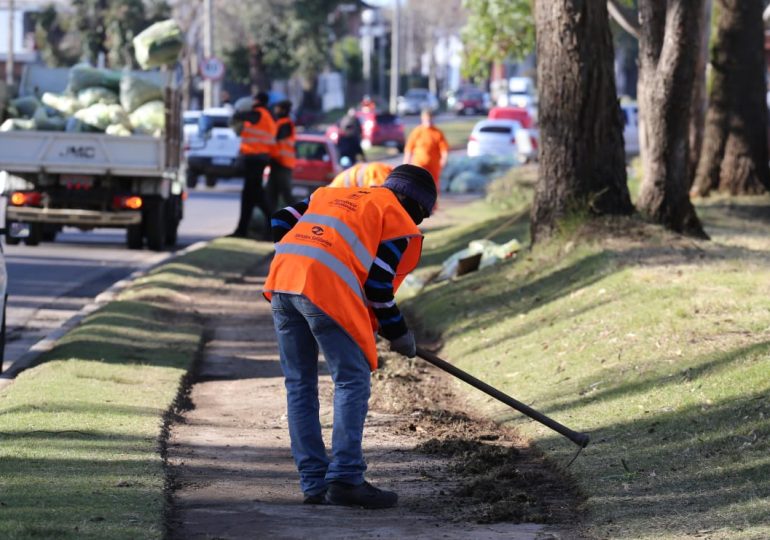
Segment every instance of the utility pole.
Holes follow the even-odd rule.
[[[14,44],[15,38],[14,33],[15,11],[14,0],[8,0],[8,49],[6,59],[6,85],[10,88],[14,85]]]
[[[390,90],[389,109],[392,115],[397,113],[397,98],[399,93],[400,71],[400,0],[394,0],[394,7],[393,20],[391,34],[391,62],[390,85]]]
[[[207,59],[214,57],[214,11],[213,6],[214,0],[204,0],[204,10],[203,14],[204,20],[204,57]],[[219,105],[219,82],[206,78],[204,81],[204,108],[214,107]]]

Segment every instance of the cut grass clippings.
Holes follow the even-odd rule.
[[[696,205],[712,242],[693,241],[664,231],[633,217],[571,224],[561,237],[513,259],[452,281],[430,285],[418,298],[405,303],[425,327],[440,334],[445,344],[441,355],[469,372],[574,429],[591,433],[591,443],[570,469],[587,499],[583,533],[595,538],[673,538],[751,539],[770,538],[770,279],[770,202],[767,197],[732,199],[716,198]],[[566,465],[576,448],[571,442],[469,387],[463,387],[472,404],[498,420],[518,427],[552,457]],[[428,234],[423,261],[434,266],[455,248],[462,249],[471,237],[481,238],[503,219],[492,206],[484,213],[476,206],[467,209],[480,220]],[[508,235],[522,240],[525,223],[513,222]]]
[[[202,322],[187,293],[194,289],[219,287],[224,279],[238,277],[272,249],[272,245],[234,239],[221,239],[155,269],[132,284],[113,301],[92,314],[41,358],[41,364],[20,374],[14,382],[0,393],[0,539],[58,538],[131,539],[164,537],[165,481],[161,449],[166,416],[172,409],[185,375],[197,354],[203,331]]]

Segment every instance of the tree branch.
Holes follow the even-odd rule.
[[[607,6],[609,14],[615,22],[629,34],[638,40],[640,28],[638,20],[634,15],[634,11],[619,4],[618,0],[607,0]]]

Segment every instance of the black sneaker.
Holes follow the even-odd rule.
[[[370,509],[377,509],[388,508],[396,506],[398,500],[398,496],[395,492],[383,490],[375,487],[365,481],[359,485],[354,485],[341,482],[329,482],[328,489],[326,495],[326,503],[333,505],[352,506]]]
[[[326,491],[319,492],[321,493],[310,495],[305,495],[304,497],[303,504],[321,505],[326,503],[325,499]]]

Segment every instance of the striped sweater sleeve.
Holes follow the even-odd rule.
[[[402,256],[408,245],[408,239],[399,239],[380,243],[375,260],[370,269],[364,289],[365,294],[369,305],[372,309],[379,323],[380,328],[379,333],[388,340],[398,338],[407,332],[407,327],[404,319],[394,299],[393,281],[395,277],[395,271],[398,266]]]
[[[278,242],[285,236],[285,234],[295,226],[301,217],[307,210],[310,198],[309,197],[304,200],[288,206],[274,213],[271,218],[271,227],[274,244]]]

